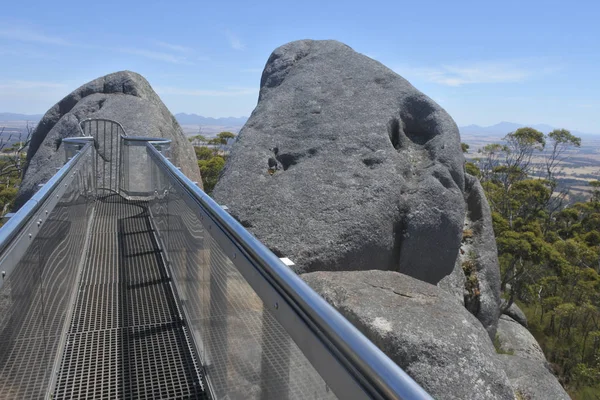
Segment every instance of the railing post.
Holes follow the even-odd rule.
[[[61,140],[64,145],[65,157],[65,163],[69,161],[73,157],[89,142],[94,142],[94,137],[69,137]]]

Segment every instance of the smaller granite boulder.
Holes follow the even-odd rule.
[[[463,260],[459,253],[459,255],[455,263],[455,266],[452,273],[443,278],[440,282],[438,282],[437,286],[445,290],[449,293],[454,296],[456,300],[461,306],[465,306],[465,300],[468,296],[468,293],[466,289],[466,278],[463,269],[462,264]]]
[[[316,272],[300,275],[306,282],[341,313],[428,392],[437,399],[514,399],[514,394],[505,374],[497,363],[495,349],[485,330],[477,319],[463,307],[459,306],[452,295],[435,286],[396,272],[371,270],[350,272]]]
[[[518,397],[516,398],[531,400],[570,400],[570,396],[566,392],[552,373],[541,362],[510,355],[498,355],[499,360],[507,374],[511,385]]]
[[[501,350],[505,352],[510,353],[523,358],[545,362],[546,358],[539,344],[530,332],[524,327],[516,321],[508,316],[502,315],[498,323],[497,336]]]
[[[521,309],[516,305],[518,304],[513,303],[507,308],[507,304],[506,300],[502,300],[501,310],[503,314],[508,316],[523,326],[527,328],[528,326],[527,318]]]

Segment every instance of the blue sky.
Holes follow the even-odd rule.
[[[0,112],[43,113],[66,94],[87,81],[114,71],[129,69],[140,73],[147,78],[173,113],[184,112],[216,117],[249,115],[256,104],[262,68],[273,49],[287,42],[303,38],[339,40],[395,70],[443,106],[460,125],[472,124],[489,125],[502,121],[530,124],[543,123],[591,133],[600,133],[600,23],[600,1],[409,1],[266,1],[192,2],[60,1],[4,1],[0,15]]]

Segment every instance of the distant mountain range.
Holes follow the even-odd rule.
[[[238,117],[240,118],[233,117],[219,118],[205,117],[200,115],[194,114],[179,113],[174,115],[181,125],[205,125],[228,126],[241,126],[245,124],[248,118],[249,117]],[[40,121],[43,115],[39,114],[24,114],[0,112],[0,121]]]
[[[552,131],[555,127],[545,124],[528,125],[504,121],[497,124],[489,126],[470,125],[459,127],[460,133],[464,135],[478,135],[503,136],[520,128],[526,126],[531,127],[545,133]],[[175,116],[180,125],[188,125],[240,127],[246,123],[249,117],[229,117],[219,118],[205,117],[197,114],[177,113]],[[0,121],[30,121],[37,122],[44,116],[40,114],[24,114],[0,112]],[[593,134],[585,133],[571,130],[571,133],[577,136],[596,136]]]
[[[43,116],[44,115],[38,114],[34,114],[30,115],[26,114],[8,113],[0,113],[0,121],[40,121]]]
[[[527,126],[538,130],[546,134],[557,128],[546,124],[542,124],[528,125],[504,121],[497,124],[483,127],[478,125],[471,125],[460,127],[459,128],[460,133],[464,135],[473,134],[495,136],[503,136],[520,128]],[[580,136],[589,136],[594,134],[584,133],[570,130],[573,135]]]
[[[248,118],[249,117],[231,117],[219,118],[205,117],[195,114],[177,113],[175,116],[180,125],[206,125],[229,126],[241,126],[245,124]]]

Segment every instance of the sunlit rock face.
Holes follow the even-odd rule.
[[[493,345],[500,315],[500,273],[490,208],[478,179],[464,173],[464,162],[457,125],[442,108],[390,69],[338,42],[302,40],[281,46],[272,53],[263,72],[258,104],[236,142],[213,196],[273,252],[296,263],[292,267],[308,284],[437,399],[513,399],[525,393],[533,399],[562,398],[566,394],[554,376],[544,369],[543,359],[523,359],[536,344],[518,325],[516,330],[501,326],[502,347],[510,346],[518,356],[498,356]],[[530,365],[531,381],[520,379],[515,371],[524,374]],[[534,389],[538,379],[546,392]]]
[[[514,399],[514,394],[506,374],[499,362],[493,344],[479,321],[463,307],[457,307],[449,293],[437,287],[396,272],[388,271],[357,271],[353,272],[314,272],[301,275],[303,279],[424,388],[434,399]]]
[[[461,241],[465,211],[463,158],[457,126],[443,109],[403,78],[377,61],[358,53],[340,42],[303,40],[281,46],[272,53],[263,72],[258,105],[241,131],[221,178],[213,193],[218,202],[228,205],[230,212],[275,253],[293,259],[297,273],[324,270],[394,270],[431,283],[436,283],[453,270]]]

